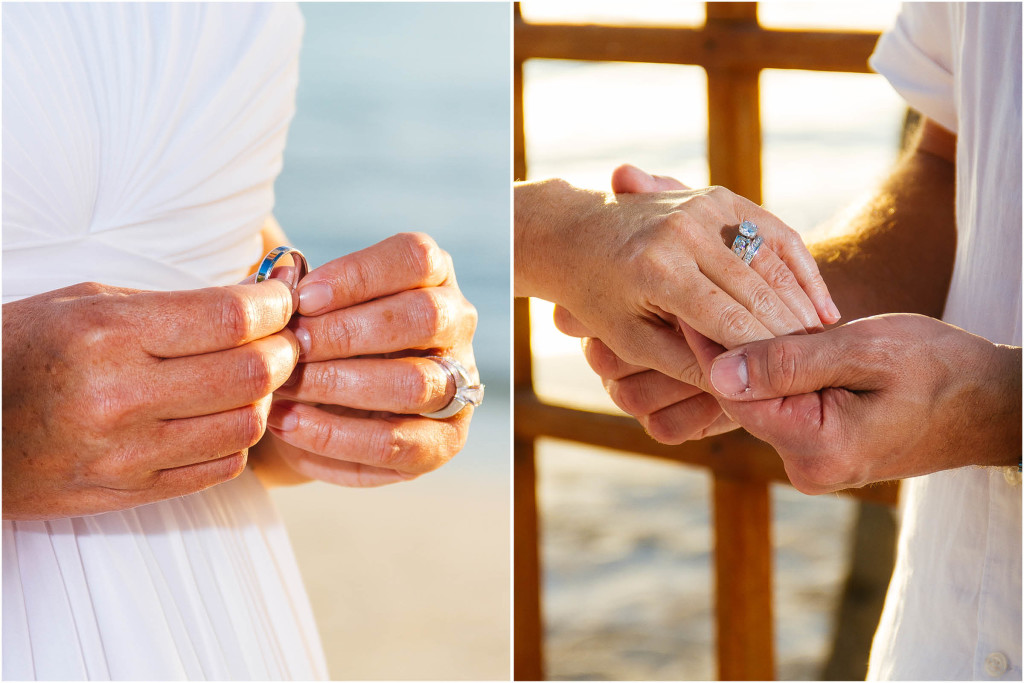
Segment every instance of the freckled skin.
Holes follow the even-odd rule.
[[[236,476],[245,465],[247,449],[260,438],[269,408],[269,393],[292,373],[298,350],[293,336],[284,327],[291,313],[291,293],[280,283],[213,288],[183,292],[146,292],[85,283],[3,305],[3,513],[5,519],[48,519],[121,509],[194,492]],[[235,337],[220,324],[225,310],[244,311],[253,318],[243,322],[243,337]]]
[[[780,334],[821,329],[830,299],[812,258],[794,231],[765,210],[721,187],[691,190],[677,183],[646,194],[632,194],[614,187],[616,194],[586,191],[557,180],[517,184],[515,190],[515,288],[517,296],[533,296],[552,301],[568,312],[584,336],[598,336],[627,363],[651,368],[682,382],[698,383],[693,355],[674,326],[680,319],[731,346]],[[728,233],[730,242],[741,221],[752,219],[766,238],[766,245],[749,267],[737,258],[722,235]],[[790,273],[783,286],[772,287],[764,280],[768,268]]]
[[[451,257],[428,236],[411,232],[394,236],[364,250],[341,257],[311,272],[300,285],[300,315],[291,327],[309,334],[311,343],[288,384],[276,392],[267,436],[250,452],[255,471],[269,484],[291,484],[315,479],[346,486],[376,486],[409,480],[442,466],[461,449],[466,440],[473,410],[470,405],[451,418],[437,420],[419,416],[448,406],[456,387],[439,364],[421,356],[436,355],[458,360],[474,377],[476,370],[471,341],[477,324],[477,312],[457,288]],[[332,298],[328,306],[306,311],[301,297],[304,287],[327,284]]]
[[[767,407],[746,406],[735,397],[722,397],[719,411],[698,411],[698,403],[711,395],[706,375],[720,347],[716,344],[690,384],[660,371],[656,366],[630,363],[568,310],[556,308],[556,321],[564,332],[583,337],[586,358],[618,405],[641,421],[655,439],[669,444],[737,428],[730,416],[740,417],[746,428],[771,443],[782,453],[795,486],[813,493],[882,479],[909,476],[960,466],[1019,463],[1021,435],[1021,348],[1000,346],[932,319],[941,316],[952,271],[956,237],[954,208],[956,136],[926,119],[902,160],[858,213],[849,215],[845,229],[809,248],[850,324],[823,335],[791,336],[739,346],[739,352],[777,345],[816,349],[825,361],[801,364],[801,372],[782,372],[782,367],[797,368],[794,358],[766,375],[809,383],[800,395],[758,400]],[[612,176],[615,192],[653,192],[683,188],[679,182],[623,166]],[[902,313],[889,320],[867,318],[882,313]],[[757,394],[742,394],[743,400],[755,400]]]

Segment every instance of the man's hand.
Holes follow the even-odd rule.
[[[148,292],[84,283],[3,305],[3,515],[5,519],[48,519],[117,510],[192,493],[237,476],[245,467],[248,448],[263,436],[272,392],[291,375],[298,356],[298,343],[285,326],[293,312],[292,295],[284,282],[269,282],[175,292]]]
[[[459,290],[450,256],[424,234],[399,234],[361,251],[333,260],[308,274],[299,285],[299,314],[290,325],[302,350],[301,361],[285,385],[277,391],[269,419],[270,435],[253,452],[253,464],[277,481],[290,482],[317,479],[346,486],[375,486],[406,480],[440,467],[463,447],[474,408],[469,406],[451,418],[439,420],[419,416],[445,407],[454,395],[455,386],[439,363],[421,356],[432,355],[451,357],[476,374],[472,345],[477,319],[476,311]]]
[[[687,326],[682,328],[725,411],[751,433],[773,445],[781,455],[793,486],[806,493],[815,494],[971,465],[1016,465],[1021,454],[1021,348],[996,345],[961,329],[918,314],[890,314],[860,320],[816,335],[790,336],[748,344],[728,352]]]

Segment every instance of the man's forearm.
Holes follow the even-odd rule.
[[[952,273],[956,243],[954,203],[955,189],[955,168],[952,159],[955,137],[931,123],[926,123],[922,136],[916,141],[912,151],[903,159],[870,200],[847,225],[842,235],[812,244],[810,248],[844,318],[844,322],[885,312],[912,312],[941,318]]]

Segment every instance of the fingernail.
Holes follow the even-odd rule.
[[[835,322],[841,319],[841,314],[833,300],[830,297],[827,307],[832,318],[832,321]]]
[[[301,287],[299,291],[300,311],[305,315],[314,314],[327,306],[331,300],[331,290],[328,284],[322,283],[314,283]]]
[[[311,345],[311,337],[308,331],[303,328],[299,327],[292,330],[300,347],[300,356],[305,356],[310,351]]]
[[[711,382],[716,391],[725,396],[732,396],[746,391],[749,387],[749,380],[746,353],[717,359],[712,365],[711,374]]]
[[[285,432],[289,432],[295,429],[298,424],[298,415],[292,410],[294,404],[287,402],[273,402],[268,418],[268,425],[279,431]]]

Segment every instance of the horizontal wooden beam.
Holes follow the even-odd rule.
[[[713,68],[758,70],[767,68],[869,73],[868,59],[880,34],[876,32],[802,31],[766,29],[747,23],[720,22],[700,28],[626,27],[574,24],[536,24],[519,20],[515,25],[515,59],[519,61],[534,58],[597,61],[635,62],[692,65]]]
[[[556,438],[624,452],[661,458],[683,464],[705,468],[720,476],[738,480],[761,480],[788,484],[789,481],[780,458],[771,446],[740,430],[676,446],[661,444],[650,437],[635,419],[626,416],[581,410],[545,403],[530,391],[515,391],[514,432],[516,438],[528,440],[543,437]],[[897,501],[897,483],[885,483],[839,492],[859,499],[892,505]]]

